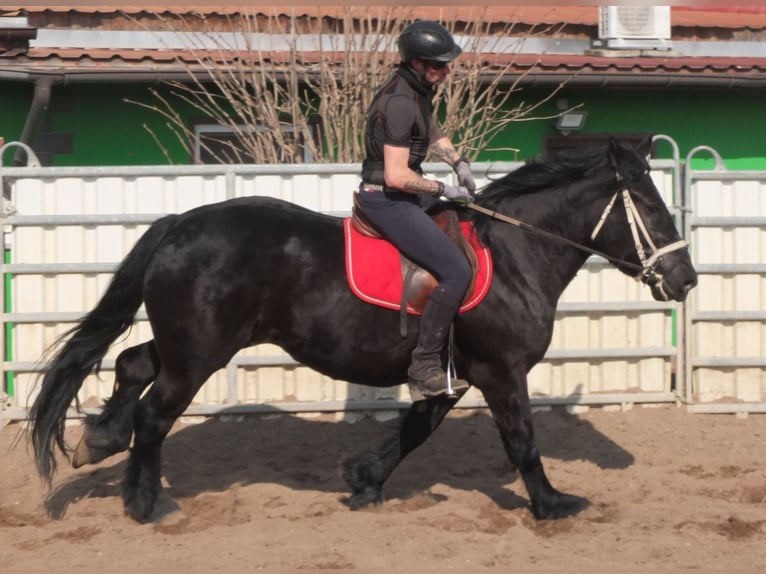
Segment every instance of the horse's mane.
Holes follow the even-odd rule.
[[[605,146],[592,146],[588,147],[563,150],[544,161],[538,159],[530,160],[520,167],[504,176],[489,183],[481,192],[481,198],[489,203],[511,196],[524,195],[555,187],[581,179],[589,172],[596,168],[603,167],[608,161]]]
[[[569,185],[586,177],[592,170],[605,166],[608,161],[607,146],[590,146],[563,150],[543,161],[538,159],[529,160],[525,164],[504,176],[492,181],[481,190],[476,204],[492,209],[496,209],[500,201],[509,198],[557,189],[565,185]],[[487,239],[488,217],[473,217],[476,229],[482,239]]]

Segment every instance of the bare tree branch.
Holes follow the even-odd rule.
[[[178,31],[189,49],[176,57],[189,73],[189,82],[168,82],[169,96],[164,97],[154,89],[155,103],[131,102],[162,114],[193,156],[195,144],[219,162],[300,163],[308,156],[312,162],[360,162],[364,156],[364,134],[366,113],[377,87],[388,77],[399,60],[395,41],[402,29],[412,21],[412,14],[399,7],[345,6],[341,17],[331,21],[309,21],[293,13],[288,17],[280,17],[276,9],[269,19],[243,12],[227,19],[226,32],[207,24],[203,15],[193,22],[179,16],[174,22],[158,15],[167,27]],[[522,43],[508,44],[514,30],[514,23],[491,27],[483,17],[483,10],[478,7],[471,22],[447,25],[462,44],[464,55],[453,63],[453,72],[438,93],[438,118],[444,132],[450,135],[459,153],[473,160],[483,151],[500,149],[490,147],[495,138],[513,123],[548,117],[535,115],[562,88],[561,84],[537,102],[517,101],[525,75],[515,71],[513,59]],[[222,141],[198,136],[177,109],[180,105],[227,129],[231,137]]]

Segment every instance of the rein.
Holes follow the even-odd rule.
[[[472,203],[468,207],[497,220],[514,225],[532,233],[555,240],[589,253],[593,255],[597,255],[604,258],[614,264],[622,264],[638,272],[639,273],[643,271],[643,267],[586,246],[559,235],[553,233],[533,226],[517,219],[511,217]]]
[[[635,279],[649,285],[659,284],[662,291],[663,275],[657,272],[656,267],[663,255],[686,247],[689,243],[683,239],[658,249],[655,245],[642,219],[631,198],[629,189],[627,187],[614,194],[605,209],[591,234],[591,240],[595,240],[612,208],[618,195],[622,195],[628,222],[641,266],[607,254],[548,231],[536,227],[514,218],[472,203],[467,207],[496,219],[514,225],[532,233],[555,240],[593,255],[599,256],[616,265],[620,265],[636,271]],[[644,247],[644,240],[651,250],[651,256],[647,257]]]

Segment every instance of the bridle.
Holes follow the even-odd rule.
[[[629,188],[626,187],[614,194],[605,208],[599,220],[591,233],[591,240],[595,240],[614,205],[618,195],[622,196],[628,223],[634,242],[635,249],[641,263],[641,271],[633,278],[648,285],[655,285],[659,284],[659,288],[665,297],[667,297],[662,289],[663,275],[657,271],[657,267],[663,255],[688,247],[688,242],[682,239],[660,248],[656,247],[632,199]],[[650,250],[651,254],[648,258],[644,247],[645,243]]]
[[[566,244],[591,254],[599,256],[616,265],[624,267],[635,271],[634,279],[650,286],[657,286],[665,300],[671,299],[663,290],[664,276],[657,269],[664,255],[687,247],[688,241],[680,240],[658,249],[652,239],[630,195],[630,186],[626,185],[614,194],[605,208],[591,234],[591,240],[595,240],[602,228],[615,203],[618,196],[622,196],[628,223],[632,234],[637,255],[641,263],[640,265],[618,258],[563,237],[487,208],[471,203],[468,207],[492,218],[512,224],[525,230]],[[649,248],[650,254],[648,257],[644,244]],[[623,178],[618,173],[617,178],[620,182]]]

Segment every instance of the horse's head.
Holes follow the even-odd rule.
[[[594,247],[626,263],[616,262],[617,268],[650,286],[654,299],[663,301],[672,300],[683,301],[689,292],[697,283],[697,275],[688,252],[687,243],[681,239],[672,216],[650,175],[647,159],[652,139],[648,138],[634,149],[623,146],[612,138],[608,150],[609,166],[614,171],[616,193],[611,195],[591,235]]]

